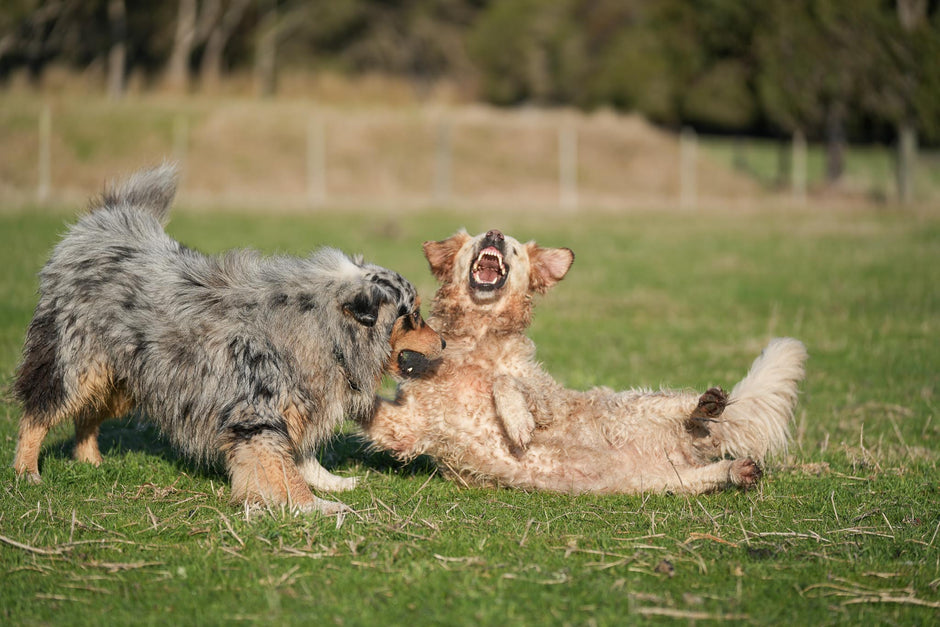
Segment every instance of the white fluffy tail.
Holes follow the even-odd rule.
[[[733,458],[746,457],[761,461],[770,456],[785,452],[790,438],[789,424],[792,419],[798,395],[798,385],[804,377],[804,363],[809,355],[801,341],[790,338],[774,338],[754,362],[746,376],[731,390],[729,402],[717,426],[722,444],[722,454]]]

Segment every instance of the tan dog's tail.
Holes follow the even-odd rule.
[[[720,436],[722,454],[733,458],[746,457],[761,461],[767,457],[786,451],[790,435],[789,426],[798,397],[798,385],[804,377],[804,363],[809,355],[801,341],[790,338],[774,338],[752,365],[748,373],[731,391],[729,402],[719,422],[711,429]]]

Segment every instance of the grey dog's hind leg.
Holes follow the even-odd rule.
[[[119,386],[112,386],[107,397],[96,406],[87,408],[75,414],[74,420],[75,430],[75,439],[74,460],[99,466],[102,460],[98,445],[99,426],[106,420],[121,417],[133,409],[134,403]]]
[[[17,392],[24,404],[24,413],[21,419],[18,442],[13,465],[16,472],[34,484],[41,481],[38,466],[39,454],[43,440],[52,427],[69,418],[74,419],[76,431],[75,459],[98,465],[101,460],[97,442],[98,427],[103,420],[125,413],[131,404],[122,391],[116,388],[110,367],[96,360],[91,360],[79,368],[73,367],[62,374],[53,368],[34,369],[21,368],[17,382]],[[28,342],[24,363],[29,364],[32,356]],[[46,386],[40,389],[25,391],[29,385]],[[47,392],[41,393],[47,390],[55,390],[55,394]]]
[[[29,414],[24,414],[20,421],[18,441],[14,458],[13,467],[17,475],[25,477],[28,482],[36,484],[41,482],[38,466],[39,452],[43,441],[50,427]]]

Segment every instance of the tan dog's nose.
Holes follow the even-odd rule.
[[[504,235],[500,231],[496,229],[491,229],[486,234],[486,238],[495,240],[501,243],[504,239]]]

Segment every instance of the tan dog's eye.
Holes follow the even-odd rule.
[[[421,315],[419,310],[417,310],[413,312],[412,316],[413,322],[417,325],[419,325],[421,320]]]

